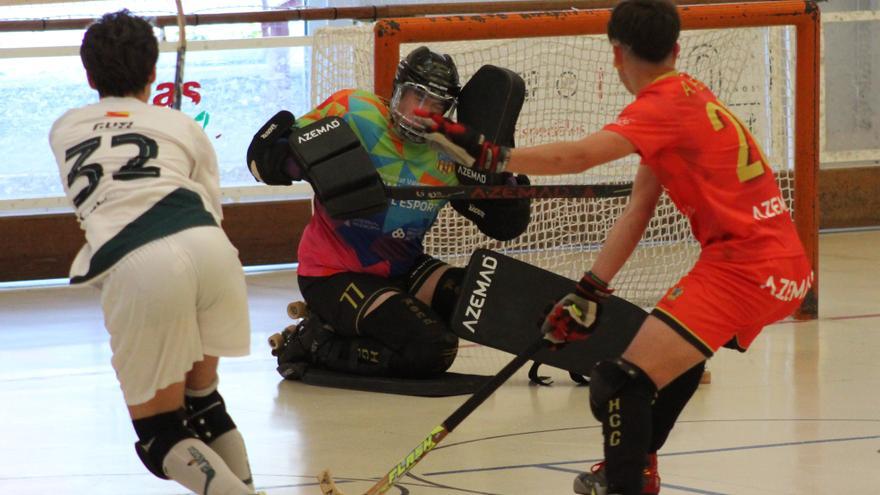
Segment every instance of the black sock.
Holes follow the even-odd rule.
[[[705,361],[695,366],[671,382],[659,392],[653,406],[652,417],[653,426],[652,430],[653,434],[649,453],[655,453],[661,448],[667,439],[678,417],[697,389],[705,367]]]
[[[608,493],[627,495],[640,495],[643,481],[642,473],[652,436],[652,403],[656,394],[656,387],[651,379],[637,366],[620,358],[599,362],[591,373],[590,402],[594,416],[602,422],[604,439],[605,473],[608,484]]]
[[[619,493],[625,495],[640,495],[642,486],[642,474],[651,439],[651,403],[653,399],[653,392],[648,389],[628,387],[609,402],[609,413],[608,420],[603,422],[604,450],[609,493]]]

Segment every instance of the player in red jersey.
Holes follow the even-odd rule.
[[[485,170],[546,175],[577,173],[636,152],[642,157],[629,203],[610,231],[601,252],[574,292],[561,299],[549,313],[542,327],[550,339],[560,344],[589,337],[613,279],[641,239],[663,189],[690,222],[692,232],[701,245],[700,257],[691,271],[665,293],[622,357],[598,363],[591,374],[590,407],[603,426],[605,462],[575,478],[575,493],[628,495],[660,492],[655,457],[685,405],[696,390],[705,362],[722,345],[745,351],[763,327],[794,312],[811,286],[812,272],[787,207],[766,158],[747,129],[701,81],[675,70],[680,22],[676,8],[669,0],[623,0],[614,8],[607,30],[620,80],[635,99],[614,122],[580,140],[513,149],[493,144],[469,128],[432,114],[434,142],[464,164]]]

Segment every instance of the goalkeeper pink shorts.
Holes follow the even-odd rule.
[[[670,288],[657,304],[652,314],[669,325],[709,357],[720,347],[725,346],[744,351],[765,326],[791,315],[800,305],[813,283],[813,275],[809,261],[803,255],[752,262],[748,264],[701,259],[677,284]]]

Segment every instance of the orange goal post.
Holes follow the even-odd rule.
[[[483,64],[503,66],[518,72],[526,81],[527,97],[517,125],[516,144],[521,146],[566,139],[577,139],[613,120],[632,98],[621,85],[612,66],[610,46],[604,34],[610,9],[384,19],[353,31],[335,27],[316,34],[313,49],[312,91],[315,102],[344,87],[359,87],[389,98],[395,70],[401,55],[422,44],[453,56],[464,81]],[[819,53],[819,10],[812,1],[777,1],[679,6],[682,21],[681,52],[677,67],[706,82],[758,139],[770,161],[817,275],[818,218],[816,177],[818,169]],[[458,265],[464,263],[475,247],[490,247],[573,279],[589,266],[613,221],[624,210],[626,197],[597,200],[535,200],[529,230],[516,240],[500,243],[484,237],[468,222],[446,208],[425,242],[428,253]],[[618,295],[643,306],[651,306],[693,265],[700,248],[689,232],[687,221],[664,195],[639,247],[613,282]],[[635,156],[576,175],[533,178],[533,183],[610,183],[631,181],[639,162]],[[818,277],[796,317],[805,319],[818,317]]]

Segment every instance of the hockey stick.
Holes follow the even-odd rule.
[[[178,110],[181,108],[182,96],[183,74],[184,70],[186,49],[185,17],[182,5],[182,0],[175,0],[177,11],[177,22],[179,31],[179,35],[175,73],[174,84],[174,95],[172,105],[173,108]]]
[[[477,390],[467,401],[458,408],[438,426],[433,429],[429,435],[410,452],[380,480],[362,495],[380,495],[386,493],[426,455],[433,449],[468,416],[520,368],[540,350],[550,345],[549,341],[542,337],[517,355],[494,376]],[[318,477],[319,485],[324,495],[345,495],[336,485],[328,470],[324,470]]]
[[[529,198],[533,199],[550,198],[607,198],[628,196],[632,190],[632,182],[623,184],[567,185],[489,185],[485,186],[475,185],[453,186],[418,186],[390,187],[386,188],[386,195],[392,199],[419,199],[424,200],[447,199],[463,199],[470,200],[493,199],[522,199]]]

